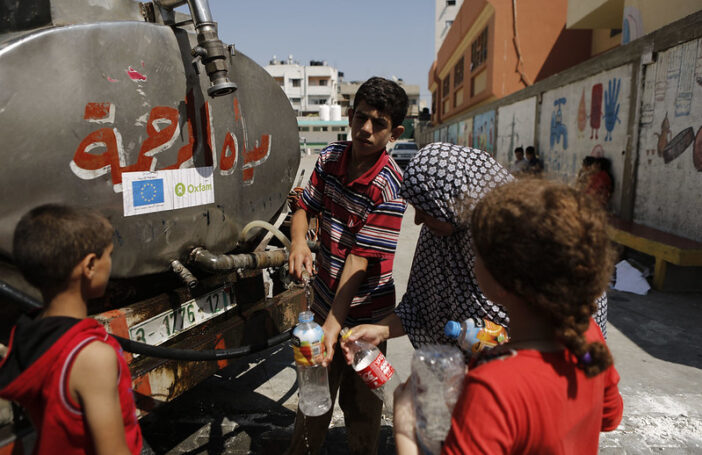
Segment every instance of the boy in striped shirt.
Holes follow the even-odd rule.
[[[312,310],[325,333],[326,363],[329,369],[329,383],[333,402],[338,389],[340,406],[344,412],[351,454],[376,454],[382,404],[346,362],[342,352],[335,353],[338,336],[342,327],[377,322],[392,312],[395,304],[395,290],[392,274],[394,256],[406,203],[399,194],[403,173],[385,150],[388,142],[396,140],[404,131],[402,124],[407,111],[408,97],[397,83],[375,76],[365,82],[356,93],[353,106],[348,112],[352,141],[332,143],[321,152],[314,171],[293,215],[291,230],[292,244],[289,261],[290,273],[300,280],[303,270],[312,273],[313,260],[305,238],[310,217],[321,214],[320,250],[317,256],[318,277],[313,281],[314,299]],[[332,414],[331,409],[327,414],[317,417],[302,417],[299,410],[289,453],[317,453],[321,448]],[[385,353],[385,343],[380,348]]]

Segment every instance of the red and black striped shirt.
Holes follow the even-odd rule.
[[[351,155],[351,142],[340,142],[331,144],[321,152],[310,180],[297,205],[311,215],[321,214],[320,250],[316,258],[318,275],[313,284],[315,295],[312,311],[324,320],[330,310],[347,255],[352,254],[369,260],[366,276],[351,304],[345,325],[377,322],[392,312],[395,305],[395,290],[392,272],[394,257],[406,203],[399,195],[403,173],[387,153],[382,153],[373,167],[352,182],[348,182],[346,177],[348,161]]]

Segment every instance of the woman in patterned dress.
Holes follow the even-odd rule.
[[[509,319],[503,308],[487,299],[479,289],[474,273],[474,256],[471,233],[468,224],[470,211],[477,201],[492,189],[513,179],[509,172],[484,151],[445,143],[432,143],[420,150],[410,162],[404,174],[401,194],[415,209],[415,223],[423,224],[414,255],[406,292],[393,313],[377,324],[364,324],[353,328],[350,340],[363,339],[376,345],[390,338],[407,335],[415,348],[426,343],[455,344],[456,340],[451,339],[444,334],[444,326],[449,319],[461,321],[470,317],[487,319],[507,327]],[[606,294],[598,300],[600,310],[595,318],[605,335],[606,313]],[[348,362],[352,359],[342,343]]]

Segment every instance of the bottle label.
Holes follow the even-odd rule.
[[[366,367],[358,372],[362,379],[370,389],[377,389],[386,383],[394,373],[395,371],[391,364],[386,359],[380,351],[375,359],[375,360]]]
[[[312,366],[321,364],[325,356],[325,348],[323,331],[319,328],[321,335],[315,339],[302,339],[294,333],[291,338],[293,349],[295,362],[299,365],[304,366]]]
[[[505,343],[508,339],[506,331],[504,327],[491,321],[486,320],[482,320],[475,326],[479,328],[475,337],[475,341],[472,345],[471,349],[473,354],[486,348],[490,349],[498,345]]]

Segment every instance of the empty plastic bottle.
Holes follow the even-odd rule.
[[[322,329],[314,320],[313,312],[304,311],[299,314],[299,322],[292,332],[292,342],[298,378],[299,398],[298,406],[301,412],[308,416],[319,416],[330,410],[332,405],[329,388],[327,368],[321,365],[325,355],[324,340],[324,333]]]
[[[412,359],[412,371],[410,383],[412,388],[413,401],[416,420],[416,435],[422,453],[437,454],[441,453],[441,447],[450,429],[452,412],[462,390],[466,371],[464,357],[460,350],[456,346],[428,344],[416,349]]]
[[[360,340],[356,340],[348,343],[348,347],[353,354],[353,360],[352,365],[355,371],[360,375],[362,379],[374,393],[379,398],[385,402],[386,407],[390,407],[392,403],[392,397],[395,389],[400,382],[394,369],[379,349],[370,343]],[[340,333],[342,340],[347,340],[352,331],[350,328],[344,328]]]
[[[509,339],[506,329],[502,326],[493,322],[482,319],[469,318],[461,323],[454,321],[450,321],[445,325],[444,332],[447,336],[458,340],[458,344],[463,350],[469,354],[473,354],[482,350],[491,348],[504,343]]]

